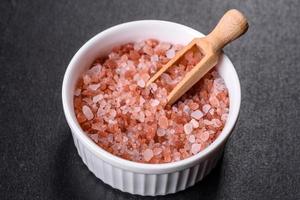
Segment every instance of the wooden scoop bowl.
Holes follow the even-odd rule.
[[[197,47],[204,56],[197,65],[192,68],[184,77],[174,88],[170,93],[167,98],[168,105],[171,105],[175,102],[196,83],[212,68],[216,65],[222,52],[222,48],[227,44],[236,39],[242,35],[246,32],[248,28],[248,24],[246,19],[244,15],[237,10],[233,9],[226,12],[212,32],[205,37],[201,38],[195,38],[186,46],[181,50],[165,65],[152,77],[151,77],[147,83],[147,86],[153,82],[163,73],[172,66],[187,52],[192,48]]]

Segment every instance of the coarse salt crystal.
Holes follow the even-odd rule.
[[[201,134],[200,139],[205,142],[206,141],[208,140],[210,135],[208,131],[205,131]]]
[[[211,106],[208,104],[204,104],[206,105],[203,105],[202,109],[204,113],[208,113],[209,109],[210,111]]]
[[[137,81],[137,85],[142,88],[146,87],[145,86],[145,81],[142,79],[141,79]]]
[[[168,127],[168,118],[164,116],[160,116],[158,120],[158,123],[161,128],[167,129]]]
[[[188,114],[190,111],[190,110],[189,106],[185,105],[183,109],[184,112]]]
[[[152,159],[153,155],[153,151],[150,149],[146,149],[143,153],[144,160],[148,162],[149,161]]]
[[[84,105],[82,108],[82,111],[85,116],[87,120],[89,120],[93,119],[94,115],[90,108],[88,106]]]
[[[154,148],[153,150],[153,154],[156,155],[158,155],[162,153],[162,149],[160,148]]]
[[[102,98],[103,100],[103,96],[104,95],[100,94],[93,97],[93,102],[96,103],[100,101]]]
[[[158,55],[154,54],[156,55],[152,55],[151,58],[151,62],[155,62],[159,61],[159,59]]]
[[[193,145],[192,143],[191,150],[192,154],[194,154],[194,155],[198,153],[200,151],[201,145],[196,143],[194,143]]]
[[[175,50],[173,49],[171,49],[166,52],[166,57],[170,59],[174,57],[175,55]]]
[[[92,90],[96,90],[100,87],[100,83],[96,84],[92,84],[87,87]]]
[[[150,102],[151,106],[154,107],[158,106],[160,102],[158,101],[160,100],[155,99],[151,99]]]
[[[91,134],[89,135],[92,140],[97,143],[98,143],[98,134]]]
[[[158,128],[157,131],[157,135],[160,137],[164,136],[166,134],[166,130],[162,128]]]
[[[75,96],[79,96],[81,93],[81,89],[79,88],[77,88],[74,93]]]
[[[193,130],[193,125],[190,123],[188,123],[184,125],[184,132],[187,134],[191,134]]]
[[[190,123],[193,125],[193,128],[198,128],[199,126],[199,122],[194,119],[191,119]]]
[[[96,123],[92,124],[92,129],[100,131],[104,130],[103,129],[102,124],[98,122],[99,123]]]
[[[193,111],[191,114],[191,118],[192,117],[198,120],[202,118],[203,117],[203,113],[199,110],[195,110],[197,111]]]
[[[188,139],[190,143],[194,143],[196,140],[194,135],[189,135]]]
[[[157,84],[153,83],[150,84],[150,88],[154,93],[156,91],[158,87]]]

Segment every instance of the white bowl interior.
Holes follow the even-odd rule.
[[[131,22],[112,27],[98,34],[87,42],[75,55],[72,59],[68,67],[64,78],[62,94],[64,110],[68,123],[74,134],[78,134],[78,137],[84,141],[88,148],[101,158],[114,165],[117,165],[122,168],[141,172],[142,173],[163,173],[167,171],[177,170],[181,168],[185,168],[202,159],[219,146],[224,144],[236,122],[240,106],[241,97],[239,80],[236,72],[230,60],[224,54],[221,58],[217,66],[217,70],[224,80],[229,91],[230,105],[228,119],[222,132],[216,140],[208,147],[196,155],[184,160],[172,163],[162,164],[145,164],[128,161],[110,154],[96,145],[82,130],[76,119],[73,106],[73,94],[76,83],[82,73],[91,65],[94,60],[100,56],[107,55],[113,47],[122,44],[152,38],[176,44],[186,44],[191,41],[194,37],[203,37],[203,34],[195,30],[180,24],[170,22],[154,20],[144,20],[140,21]]]

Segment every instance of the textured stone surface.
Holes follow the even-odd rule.
[[[185,24],[206,33],[213,27],[224,12],[230,8],[239,8],[249,17],[250,29],[246,36],[224,49],[232,60],[240,77],[242,89],[242,104],[239,121],[232,136],[227,144],[223,159],[212,173],[197,185],[178,194],[154,198],[162,199],[300,199],[300,169],[300,122],[300,55],[300,24],[299,1],[265,1],[253,0],[225,1],[219,0],[187,1],[167,0],[141,1],[137,0],[121,1],[30,1],[3,0],[0,4],[0,108],[0,189],[1,199],[145,199],[114,190],[97,179],[87,169],[78,156],[62,111],[61,98],[61,85],[64,72],[69,61],[80,46],[92,36],[108,27],[124,22],[141,19],[160,19],[173,21]]]

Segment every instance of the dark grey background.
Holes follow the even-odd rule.
[[[271,0],[267,1],[255,0],[226,1],[220,0],[186,1],[163,0],[145,1],[140,0],[106,1],[41,1],[1,0],[0,7],[0,133],[0,199],[143,199],[142,197],[126,194],[113,189],[94,177],[87,169],[78,156],[62,111],[61,88],[64,72],[72,56],[87,40],[102,30],[117,24],[134,20],[147,19],[159,19],[177,22],[190,26],[204,33],[208,33],[225,11],[231,8],[237,8],[244,12],[249,19],[250,29],[246,35],[226,48],[225,51],[235,65],[240,78],[242,89],[242,103],[240,117],[234,132],[228,143],[222,160],[214,171],[200,183],[182,192],[155,199],[260,199],[300,199],[300,85],[300,1]]]

